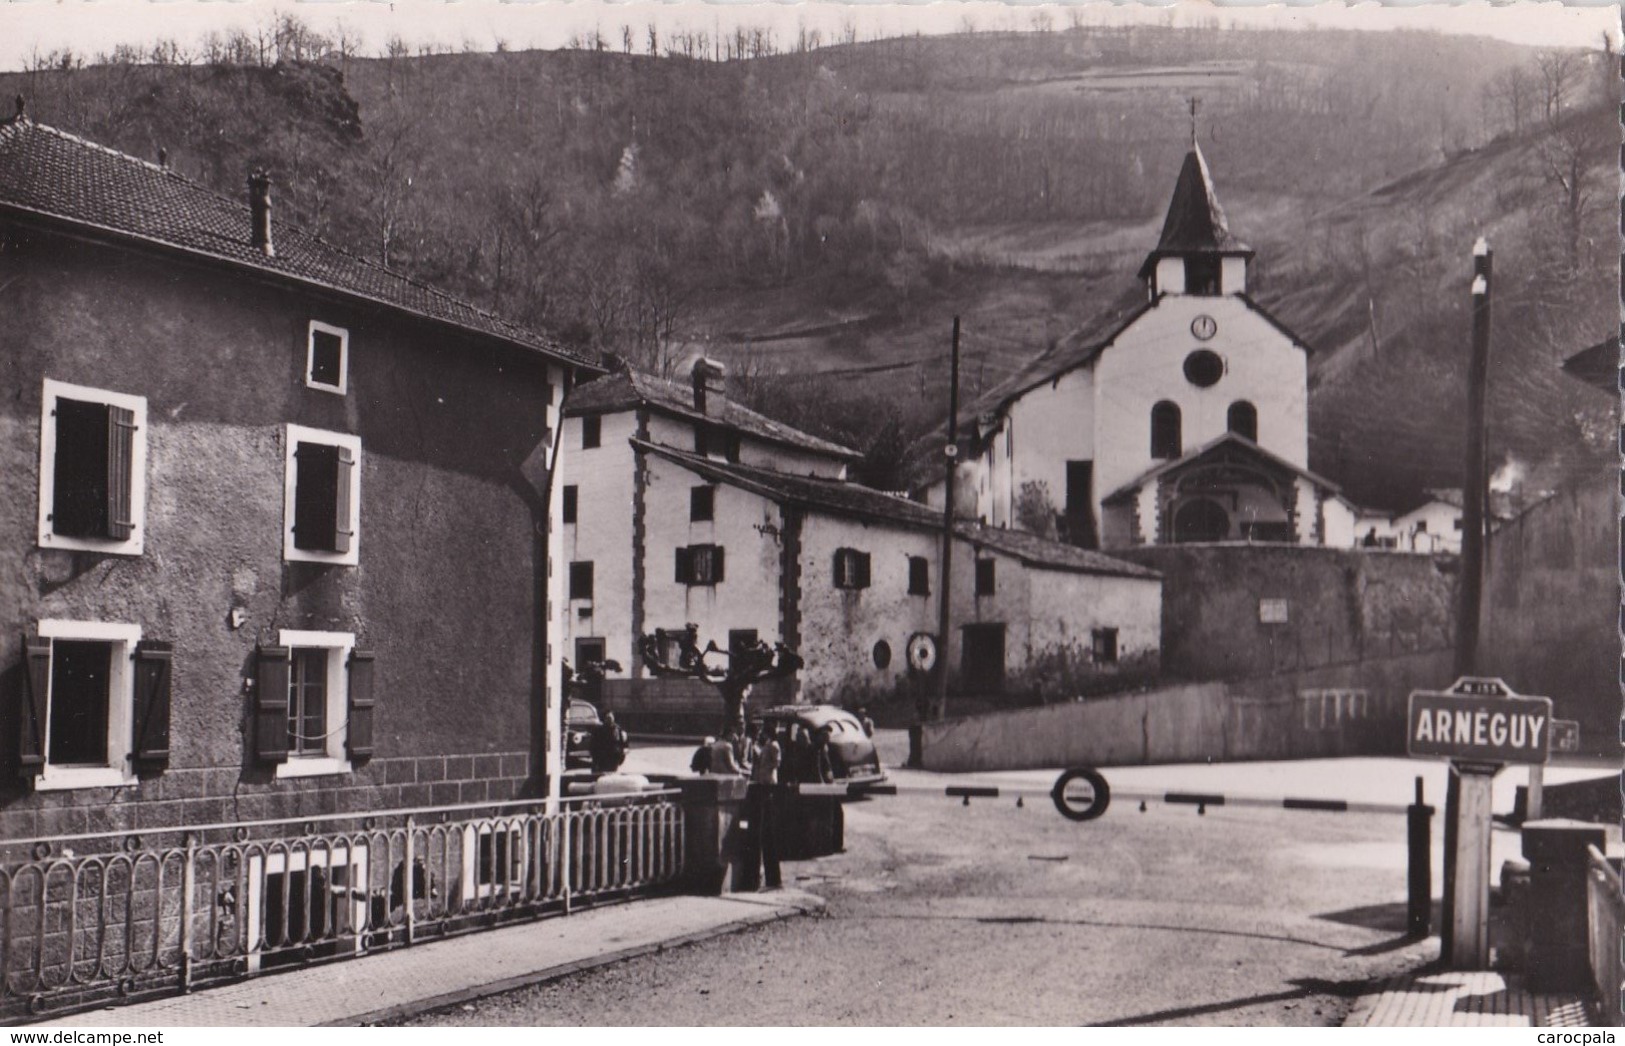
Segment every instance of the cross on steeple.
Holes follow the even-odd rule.
[[[1197,145],[1197,113],[1199,105],[1199,99],[1191,95],[1188,99],[1188,105],[1190,116],[1190,122],[1191,144],[1193,148]]]

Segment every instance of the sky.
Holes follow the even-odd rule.
[[[1571,3],[1453,4],[1426,2],[1398,5],[1328,3],[1248,4],[1054,3],[948,0],[932,3],[790,2],[667,2],[592,0],[99,0],[0,0],[0,69],[21,69],[32,55],[68,49],[90,57],[122,43],[145,44],[167,36],[192,46],[207,32],[263,24],[278,11],[291,11],[328,35],[339,24],[360,37],[362,54],[380,53],[389,38],[398,34],[416,50],[420,44],[472,50],[558,48],[598,30],[619,48],[622,24],[633,26],[642,50],[642,27],[654,22],[664,36],[677,29],[725,30],[732,25],[772,26],[780,44],[795,39],[799,28],[818,29],[827,41],[854,26],[860,39],[901,34],[1030,29],[1048,13],[1053,25],[1063,28],[1076,16],[1086,24],[1191,23],[1384,30],[1406,28],[1487,35],[1533,46],[1601,47],[1604,31],[1619,45],[1619,6],[1602,0]]]

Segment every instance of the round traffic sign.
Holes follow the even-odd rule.
[[[1104,777],[1095,770],[1088,768],[1076,768],[1064,772],[1058,779],[1051,793],[1053,802],[1062,816],[1075,821],[1088,821],[1099,817],[1106,812],[1110,801],[1110,789]]]

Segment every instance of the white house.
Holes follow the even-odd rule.
[[[1346,524],[1333,483],[1308,471],[1307,345],[1247,295],[1248,264],[1254,252],[1230,233],[1200,149],[1193,143],[1180,172],[1159,241],[1139,270],[1147,300],[1123,318],[1062,340],[977,405],[970,447],[960,467],[961,513],[1000,527],[1033,528],[1051,513],[1065,541],[1088,548],[1200,541],[1261,541],[1319,544],[1341,541]],[[927,501],[940,505],[944,485],[938,480],[923,490]]]
[[[606,684],[606,694],[643,693],[651,683],[633,648],[637,636],[696,625],[700,642],[727,649],[740,642],[782,642],[800,652],[807,665],[779,695],[850,703],[900,692],[911,674],[920,679],[921,648],[938,655],[942,513],[845,479],[856,452],[789,428],[725,399],[719,366],[701,360],[688,388],[626,371],[575,388],[566,404],[561,441],[571,450],[561,475],[566,653],[577,663],[612,658],[625,670]],[[954,686],[988,693],[1010,687],[1062,692],[1156,669],[1160,660],[1161,582],[1155,571],[1029,535],[963,524],[955,547],[953,634],[942,651]]]
[[[903,691],[908,677],[925,678],[909,656],[925,639],[931,657],[944,656],[954,690],[982,694],[1021,689],[1060,695],[1130,672],[1155,672],[1160,659],[1161,583],[1156,572],[1094,552],[1011,531],[962,523],[956,530],[952,592],[953,629],[945,650],[938,646],[942,515],[912,502],[843,480],[775,472],[634,439],[651,523],[643,544],[642,601],[648,630],[696,624],[700,640],[730,647],[737,639],[783,641],[807,661],[798,679],[801,699],[851,704]],[[709,502],[709,518],[696,519],[692,507]]]
[[[700,360],[689,388],[625,369],[571,390],[562,424],[561,444],[568,449],[559,487],[563,540],[565,656],[575,664],[612,659],[635,671],[634,637],[653,627],[645,599],[643,547],[652,528],[688,523],[692,506],[652,509],[647,499],[647,463],[633,452],[633,438],[723,461],[835,479],[844,479],[848,464],[859,459],[857,452],[784,426],[725,398],[720,367]],[[708,509],[696,502],[691,511],[723,522],[708,525],[726,527],[731,507],[725,501]]]

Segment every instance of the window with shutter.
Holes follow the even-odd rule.
[[[836,587],[842,589],[860,589],[868,587],[870,583],[870,557],[868,553],[848,548],[841,548],[836,551],[834,559],[834,573],[833,582]]]
[[[569,564],[568,598],[572,600],[592,600],[594,596],[594,564],[590,561],[577,561]]]
[[[132,756],[142,770],[162,770],[169,762],[172,643],[147,640],[137,644],[134,665],[135,724]]]
[[[353,650],[348,663],[348,715],[346,741],[347,754],[353,763],[365,762],[373,756],[374,720],[374,692],[373,687],[375,656],[372,651]]]
[[[146,399],[49,380],[44,381],[41,434],[39,525],[38,540],[42,547],[137,555],[143,551],[143,521],[145,497]]]
[[[590,449],[599,448],[601,441],[601,416],[589,416],[581,418],[581,428],[582,436],[581,449]]]
[[[690,508],[690,522],[714,521],[714,502],[715,488],[707,485],[691,487]]]
[[[561,491],[561,521],[566,524],[573,524],[577,523],[578,501],[578,485],[564,485]]]
[[[274,764],[278,778],[348,773],[352,768],[352,733],[358,749],[370,752],[372,743],[372,654],[356,651],[353,633],[281,630],[277,647],[262,648],[256,712],[257,751],[262,760]]]
[[[361,440],[352,435],[287,425],[284,559],[355,566],[359,561]]]
[[[989,558],[978,558],[975,563],[975,596],[989,596],[995,594],[996,580],[996,560]]]
[[[149,767],[161,769],[168,750],[168,644],[142,644],[139,625],[43,619],[38,626],[38,639],[27,642],[26,703],[20,749],[24,771],[39,774],[36,785],[40,790],[121,786],[134,782],[132,760],[144,758]]]
[[[714,545],[696,545],[676,549],[676,583],[692,586],[710,586],[723,582],[725,575],[725,551],[723,547]]]
[[[926,557],[918,556],[910,556],[908,560],[909,570],[909,583],[908,594],[913,595],[930,595],[929,568],[929,562]]]

